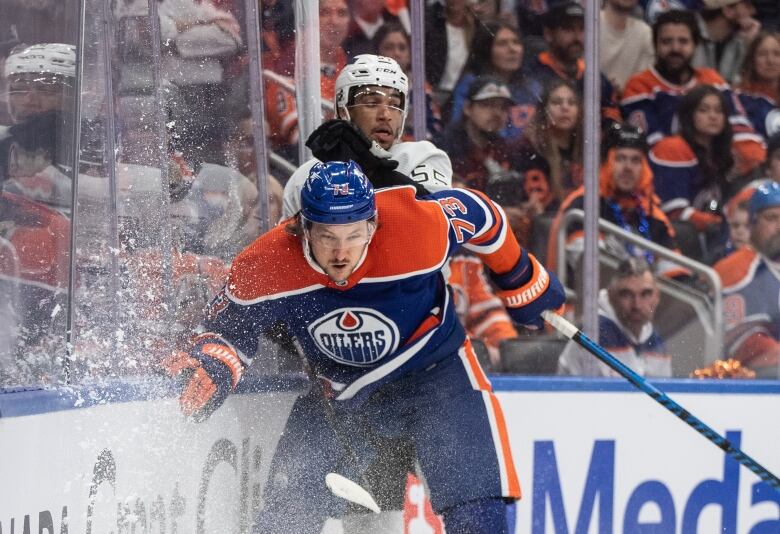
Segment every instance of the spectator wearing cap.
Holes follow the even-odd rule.
[[[701,39],[697,47],[693,62],[694,66],[704,66],[717,70],[725,80],[731,83],[736,83],[747,48],[756,37],[761,29],[761,23],[753,17],[755,9],[749,0],[703,0],[703,7],[699,13],[700,25],[702,32]]]
[[[762,31],[748,47],[742,66],[740,81],[735,91],[744,110],[755,130],[767,140],[774,132],[780,132],[780,80],[780,33],[773,33]]]
[[[695,87],[705,84],[713,85],[723,94],[726,105],[725,111],[734,134],[732,148],[735,155],[738,174],[747,175],[765,159],[766,153],[761,136],[757,134],[741,109],[737,104],[730,86],[713,68],[692,66],[695,48],[700,39],[699,27],[694,13],[688,11],[670,10],[658,16],[653,26],[653,39],[655,50],[655,66],[631,76],[625,87],[621,102],[622,112],[627,121],[642,129],[646,133],[649,144],[653,145],[666,136],[672,136],[675,114],[683,96]]]
[[[544,28],[543,37],[548,46],[548,50],[540,53],[531,64],[530,74],[545,85],[556,78],[575,81],[582,93],[584,80],[585,62],[583,58],[584,46],[584,11],[581,5],[575,2],[565,2],[551,7],[543,19]],[[612,122],[621,122],[621,116],[617,101],[617,94],[608,79],[602,73],[601,78],[601,103],[602,125],[605,126]]]
[[[621,261],[616,272],[611,278],[607,287],[600,290],[598,297],[598,315],[599,343],[639,375],[649,377],[672,377],[672,359],[659,332],[655,328],[653,321],[660,299],[656,277],[646,260],[639,257],[630,257]],[[577,343],[569,342],[559,358],[558,374],[567,375],[617,377],[620,376],[604,364],[596,361],[591,355],[578,349]]]
[[[651,66],[654,58],[651,29],[647,23],[632,15],[637,6],[638,0],[605,0],[600,15],[599,50],[600,58],[599,67],[619,93],[630,76]]]
[[[513,24],[502,21],[480,23],[475,32],[471,53],[463,74],[453,92],[449,114],[450,122],[456,122],[461,119],[468,92],[477,76],[488,75],[498,78],[509,87],[514,102],[509,112],[509,120],[501,132],[501,136],[508,140],[518,140],[532,117],[543,89],[542,84],[523,67],[524,47],[518,30]]]
[[[487,76],[479,76],[474,79],[469,90],[461,119],[450,124],[444,131],[436,144],[450,156],[452,163],[454,176],[468,187],[485,191],[492,177],[501,176],[510,169],[510,147],[501,137],[500,133],[507,123],[509,111],[514,102],[508,86],[498,78]]]
[[[654,192],[652,171],[647,160],[647,147],[645,138],[641,131],[629,124],[611,126],[603,145],[605,150],[599,175],[599,217],[624,229],[670,249],[677,250],[675,233],[669,221],[661,209],[659,200]],[[612,243],[600,236],[599,241],[600,248],[607,248],[619,256],[641,256],[660,274],[671,277],[688,274],[666,261],[655,257],[649,252],[627,243]],[[584,209],[584,186],[574,191],[562,204],[552,226],[548,248],[547,265],[557,265],[557,236],[560,223],[564,214],[573,209]],[[567,259],[571,265],[576,267],[584,246],[584,235],[582,223],[569,225],[566,240]]]
[[[780,261],[780,184],[773,182],[760,185],[750,198],[749,206],[751,233],[751,247],[744,247],[714,265],[722,280],[725,329],[726,356],[735,359],[755,371],[758,377],[774,378],[778,377],[778,363],[780,351],[780,273],[777,268]]]

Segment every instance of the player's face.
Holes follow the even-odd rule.
[[[577,96],[569,87],[561,86],[553,91],[550,95],[547,106],[545,108],[550,126],[558,131],[569,132],[575,128],[579,112],[579,104],[577,100]]]
[[[389,57],[395,60],[404,71],[408,69],[410,64],[411,58],[409,43],[404,34],[397,32],[390,32],[385,37],[380,44],[378,50],[379,55]]]
[[[640,181],[642,169],[643,154],[641,150],[632,148],[616,148],[614,158],[613,183],[617,191],[626,194],[634,193]]]
[[[464,113],[470,122],[481,132],[492,134],[496,134],[500,131],[507,125],[510,102],[503,98],[491,98],[472,102],[467,102],[464,108]]]
[[[780,39],[775,35],[767,35],[756,49],[754,59],[755,71],[758,78],[762,81],[770,83],[776,83],[780,77]]]
[[[575,20],[563,26],[551,29],[545,29],[545,38],[548,42],[551,51],[560,60],[567,63],[572,63],[583,56],[584,48],[584,22],[579,20]]]
[[[491,54],[491,61],[497,72],[504,74],[510,74],[520,69],[523,58],[523,47],[519,37],[515,32],[507,28],[502,28],[496,34],[493,44]]]
[[[314,223],[307,234],[312,256],[319,265],[334,282],[341,282],[346,280],[354,270],[372,236],[375,227],[372,222],[360,221],[348,224],[329,225]]]
[[[35,115],[64,109],[72,94],[70,89],[61,78],[55,76],[42,74],[18,74],[11,77],[8,84],[8,105],[11,117],[17,124]]]
[[[735,248],[740,248],[750,243],[750,237],[749,214],[748,210],[736,208],[727,220],[729,229],[729,237]]]
[[[683,24],[669,23],[660,27],[655,45],[657,61],[661,65],[667,70],[671,72],[678,72],[688,68],[693,57],[695,49],[695,45],[690,30],[687,25]]]
[[[395,142],[400,132],[403,117],[402,98],[398,90],[376,86],[371,86],[360,90],[355,97],[353,105],[348,106],[350,119],[365,135],[375,141],[383,148],[388,151]]]
[[[711,138],[720,134],[724,130],[726,118],[720,97],[713,94],[709,94],[702,98],[694,113],[694,129],[697,134],[705,138]]]
[[[751,233],[751,240],[755,248],[767,257],[775,261],[780,260],[780,207],[772,207],[759,212],[753,225]]]
[[[345,0],[320,0],[319,6],[320,26],[320,48],[330,50],[340,47],[347,35],[350,19],[349,9]]]
[[[639,276],[629,276],[615,281],[608,290],[609,300],[620,322],[634,332],[640,332],[643,325],[651,321],[659,301],[659,293],[652,273],[648,271]]]

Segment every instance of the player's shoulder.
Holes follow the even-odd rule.
[[[721,279],[723,291],[727,291],[735,289],[749,282],[754,276],[760,258],[756,251],[750,247],[744,247],[717,262],[713,267]]]
[[[393,159],[398,162],[397,171],[411,178],[429,191],[434,191],[452,187],[452,164],[448,154],[428,141],[408,141],[394,144],[389,151]]]
[[[377,265],[372,276],[383,276],[428,269],[444,261],[449,247],[448,236],[449,225],[440,205],[436,199],[419,199],[415,197],[415,188],[411,186],[398,186],[375,191],[379,226],[371,246],[376,250],[392,252],[384,255],[382,265]]]
[[[425,140],[419,141],[405,141],[396,143],[388,150],[392,158],[399,162],[398,171],[404,173],[404,169],[410,171],[420,164],[425,163],[433,165],[446,165],[451,168],[449,156],[441,149],[429,141]]]
[[[697,165],[697,159],[695,154],[690,146],[682,136],[674,135],[665,137],[658,141],[652,148],[649,155],[650,161],[658,165],[678,167],[688,167]]]
[[[285,226],[293,220],[288,219],[259,237],[236,257],[231,267],[228,283],[228,292],[233,300],[243,303],[253,302],[266,297],[287,295],[305,291],[306,289],[319,284],[318,275],[307,263],[302,251],[301,240],[289,232]]]

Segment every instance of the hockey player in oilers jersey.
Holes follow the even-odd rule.
[[[517,499],[520,495],[501,410],[458,319],[440,267],[462,245],[483,258],[513,321],[540,328],[542,310],[559,308],[565,300],[560,282],[516,242],[500,208],[479,192],[462,189],[444,190],[417,200],[414,187],[402,186],[376,192],[355,163],[330,162],[313,166],[303,189],[301,213],[257,240],[235,259],[227,285],[210,306],[209,315],[189,352],[172,356],[164,362],[170,372],[188,377],[180,401],[184,413],[201,417],[215,409],[236,386],[255,353],[259,332],[279,322],[286,323],[312,368],[331,396],[338,438],[315,401],[299,403],[291,415],[273,462],[257,532],[319,533],[324,515],[338,513],[337,503],[323,493],[323,479],[328,471],[352,469],[359,474],[373,458],[372,442],[377,435],[411,438],[430,489],[434,508],[443,515],[448,533],[506,533],[504,499]],[[362,463],[347,462],[339,439],[348,441]]]
[[[758,186],[749,201],[752,247],[743,247],[714,265],[721,278],[723,286],[723,300],[726,340],[726,356],[736,359],[756,372],[759,377],[778,378],[780,355],[780,191],[780,183],[769,182]]]
[[[351,159],[358,163],[375,187],[383,187],[391,185],[416,184],[421,194],[450,186],[452,181],[452,166],[448,155],[428,141],[400,142],[408,110],[409,83],[406,76],[396,61],[387,57],[365,54],[357,57],[342,69],[336,81],[335,100],[337,119],[325,122],[311,134],[306,143],[315,157],[301,165],[292,175],[285,186],[283,205],[283,219],[292,216],[300,209],[300,192],[311,168],[319,161],[347,161]]]

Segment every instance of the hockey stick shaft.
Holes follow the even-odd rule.
[[[643,378],[598,344],[590,339],[575,326],[563,317],[547,309],[541,316],[557,330],[589,352],[657,402],[747,468],[754,472],[759,478],[780,492],[780,479],[775,475],[691,413]]]
[[[319,400],[323,408],[324,414],[327,422],[334,434],[339,444],[345,453],[348,460],[358,472],[360,486],[370,497],[372,494],[370,486],[364,474],[360,472],[360,465],[358,457],[355,451],[342,431],[334,409],[322,383],[315,374],[305,355],[301,346],[296,339],[293,343],[300,358],[305,372],[311,384],[311,387],[317,389]],[[341,495],[344,498],[348,498]]]

